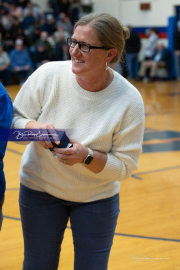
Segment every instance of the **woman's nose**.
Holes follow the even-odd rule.
[[[74,54],[72,55],[80,53],[81,51],[79,47],[79,46],[78,42],[74,48],[71,48],[71,54]]]

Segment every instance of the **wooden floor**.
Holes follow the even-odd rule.
[[[146,127],[144,139],[143,152],[139,161],[139,169],[127,180],[121,182],[121,212],[119,218],[109,263],[109,270],[176,270],[180,270],[180,82],[176,81],[147,83],[131,81],[141,92],[145,104],[146,120]],[[25,147],[9,142],[5,158],[5,171],[7,182],[6,198],[3,210],[5,216],[3,226],[0,235],[0,270],[21,270],[23,258],[23,242],[19,211],[18,203],[19,183],[18,175],[21,157]],[[59,269],[64,270],[73,270],[73,244],[72,240],[71,229],[67,229],[63,243]],[[7,89],[13,101],[20,86],[7,87]]]

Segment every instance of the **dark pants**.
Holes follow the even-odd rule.
[[[3,215],[2,208],[4,201],[4,195],[3,197],[0,201],[0,232],[1,230],[3,219]]]
[[[2,84],[5,85],[10,85],[10,71],[6,69],[7,70],[1,71],[0,72],[0,77],[2,80]]]
[[[127,53],[126,58],[127,64],[128,74],[128,78],[135,78],[137,77],[139,65],[138,60],[138,53]]]
[[[119,194],[107,199],[105,199],[89,203],[76,203],[58,199],[46,193],[32,190],[26,187],[21,184],[20,191],[20,209],[22,224],[24,239],[25,256],[23,266],[23,270],[58,270],[59,257],[64,233],[69,217],[70,219],[73,238],[75,255],[74,270],[107,270],[108,265],[108,261],[118,217],[119,211]]]
[[[2,208],[0,208],[0,232],[1,230],[3,219],[3,217]]]
[[[11,75],[12,73],[12,78],[16,80],[20,83],[25,82],[28,77],[29,73],[29,71],[23,70],[22,71],[16,72],[17,71],[12,71]]]

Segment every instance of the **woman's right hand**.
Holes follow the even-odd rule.
[[[26,124],[25,129],[38,129],[41,135],[42,140],[38,141],[42,146],[42,147],[46,149],[53,148],[53,146],[48,135],[48,132],[53,137],[54,141],[56,144],[60,144],[57,133],[56,133],[54,125],[47,123],[47,124],[35,121],[31,121]]]

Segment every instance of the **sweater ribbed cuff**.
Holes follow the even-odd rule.
[[[106,179],[110,179],[119,180],[120,174],[120,163],[118,158],[111,154],[107,154],[108,159],[107,160],[106,164],[103,170],[97,174],[98,177]]]

